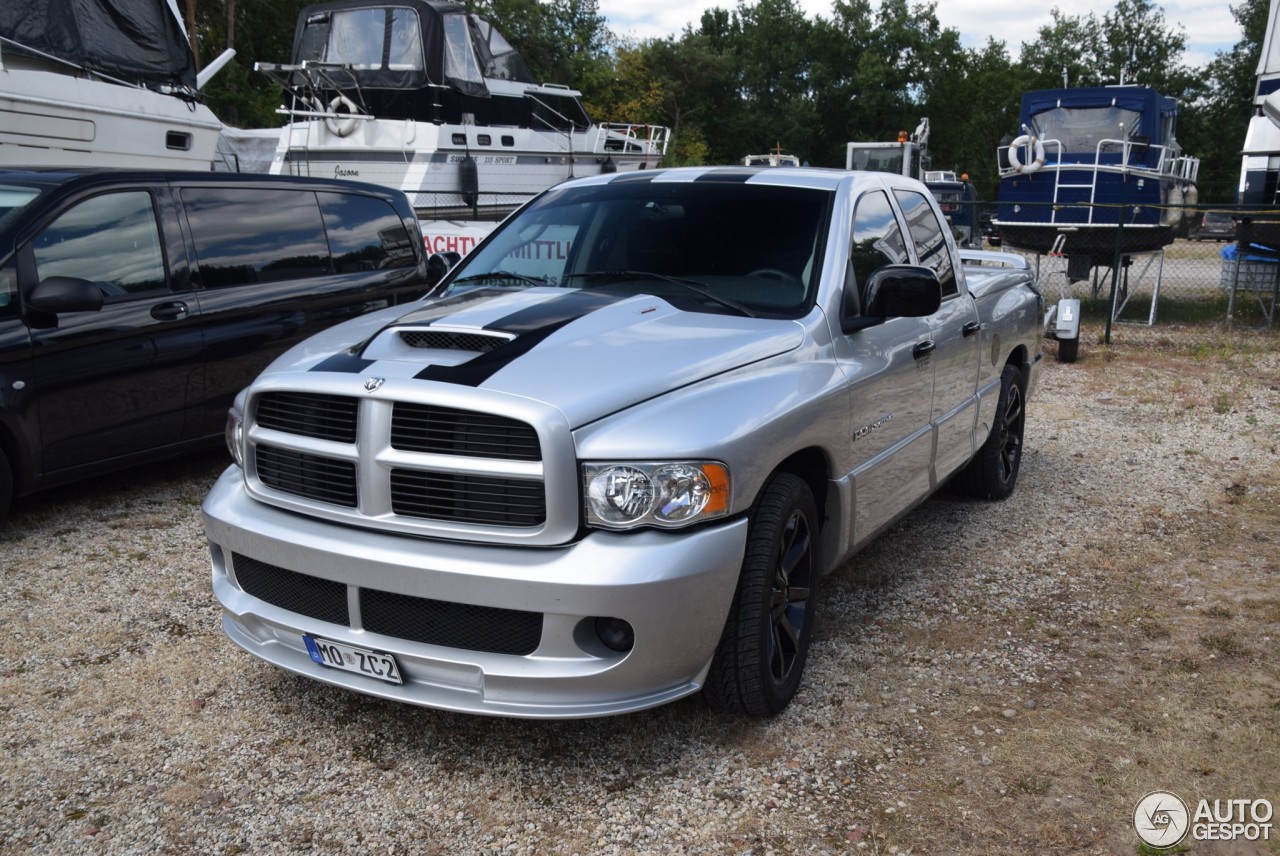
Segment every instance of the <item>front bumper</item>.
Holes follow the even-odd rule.
[[[246,495],[240,470],[232,466],[219,478],[204,502],[203,513],[212,556],[214,593],[224,609],[223,628],[234,642],[264,660],[312,678],[375,696],[459,712],[531,718],[578,718],[618,714],[661,705],[701,689],[734,593],[744,552],[747,524],[744,518],[683,532],[593,532],[577,543],[557,548],[498,547],[436,541],[336,525],[265,505]],[[453,607],[463,605],[541,615],[541,631],[532,653],[513,654],[428,643],[365,629],[361,617],[365,593]],[[312,617],[246,592],[236,578],[236,562],[241,556],[295,581],[297,573],[345,596],[349,611],[346,624]],[[304,634],[392,654],[401,668],[403,686],[328,668],[312,661],[302,640]],[[634,630],[634,646],[623,654],[605,647],[593,631],[596,617],[623,618]]]

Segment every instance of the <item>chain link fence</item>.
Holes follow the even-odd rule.
[[[1280,349],[1280,252],[1237,242],[1237,219],[1258,213],[1226,205],[1188,209],[1175,231],[1176,238],[1161,250],[1123,255],[1105,260],[1071,253],[1069,233],[1060,254],[1040,254],[1001,244],[993,227],[984,228],[983,249],[1023,254],[1038,273],[1047,306],[1066,296],[1081,300],[1081,346],[1130,345],[1137,347],[1193,347],[1245,341],[1254,346]],[[995,216],[995,204],[981,206],[980,221],[989,224]]]

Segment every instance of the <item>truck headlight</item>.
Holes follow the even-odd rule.
[[[691,461],[687,462],[620,462],[588,463],[583,465],[583,478],[587,524],[604,528],[623,529],[645,525],[672,528],[723,516],[729,511],[730,481],[727,467],[719,462]]]
[[[244,432],[243,418],[239,410],[233,407],[228,412],[224,432],[225,441],[229,452],[235,464],[243,469],[243,454]]]

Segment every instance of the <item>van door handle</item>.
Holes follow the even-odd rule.
[[[935,343],[930,340],[926,340],[914,346],[913,351],[913,357],[918,360],[928,356],[933,353],[936,347]]]
[[[155,304],[150,311],[151,316],[157,320],[179,320],[185,318],[188,313],[188,307],[184,302],[178,301]]]
[[[962,333],[965,338],[979,332],[982,327],[981,323],[977,321],[971,321],[962,326]]]

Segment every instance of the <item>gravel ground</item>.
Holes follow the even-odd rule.
[[[7,853],[341,851],[367,853],[1135,853],[1130,813],[1139,796],[1158,787],[1229,790],[1209,795],[1280,797],[1280,680],[1273,641],[1280,632],[1280,528],[1275,527],[1280,436],[1280,361],[1274,351],[1195,358],[1089,352],[1077,366],[1047,363],[1031,405],[1021,482],[1012,500],[991,505],[936,497],[826,580],[810,669],[796,703],[769,722],[718,718],[695,699],[616,719],[546,723],[467,717],[388,703],[296,678],[245,655],[222,636],[211,591],[198,503],[224,463],[221,454],[29,497],[0,530],[0,686],[0,851]],[[1194,724],[1225,702],[1238,712],[1205,731]],[[1235,745],[1259,762],[1197,761]],[[1198,853],[1273,853],[1277,850],[1194,850]]]

